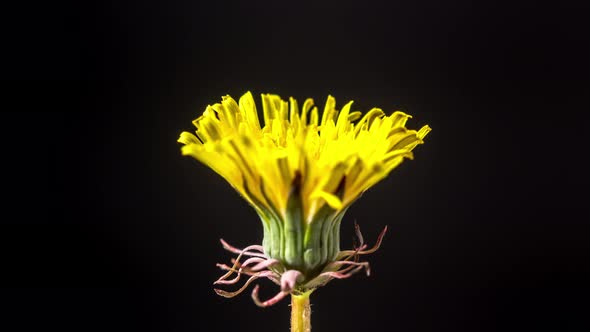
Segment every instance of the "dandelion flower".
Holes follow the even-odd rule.
[[[338,111],[334,97],[329,96],[321,114],[312,99],[308,99],[300,106],[293,97],[286,101],[276,95],[262,94],[263,126],[260,121],[253,95],[248,91],[237,102],[229,96],[223,97],[221,102],[207,107],[203,114],[194,121],[196,133],[183,132],[178,140],[182,145],[182,154],[193,157],[218,173],[252,206],[260,217],[264,233],[263,244],[238,249],[221,240],[223,247],[238,256],[232,265],[218,264],[226,273],[216,281],[215,285],[232,285],[237,283],[242,275],[250,276],[245,284],[235,292],[215,289],[220,296],[231,297],[237,295],[258,278],[267,278],[280,286],[280,290],[273,298],[263,301],[258,298],[258,285],[252,292],[253,300],[260,306],[272,305],[288,295],[293,295],[293,313],[299,305],[296,301],[307,301],[302,310],[309,310],[308,294],[331,280],[346,278],[361,270],[369,271],[368,262],[359,262],[359,256],[372,253],[378,249],[386,229],[380,235],[375,246],[369,250],[364,242],[359,227],[355,225],[358,242],[352,250],[340,250],[340,223],[346,211],[361,194],[384,178],[405,159],[413,159],[412,150],[421,143],[431,129],[426,125],[417,131],[406,128],[406,122],[411,116],[399,111],[386,115],[380,108],[374,108],[363,115],[360,111],[352,111],[352,100]],[[310,322],[294,316],[293,330]]]

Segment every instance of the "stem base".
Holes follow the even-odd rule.
[[[307,292],[299,295],[291,294],[291,332],[311,332],[311,316],[310,299],[311,291]]]

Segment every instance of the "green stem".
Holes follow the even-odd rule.
[[[309,291],[299,295],[291,294],[291,332],[311,332],[311,314],[310,301],[309,296],[313,292]]]

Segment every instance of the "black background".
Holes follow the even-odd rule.
[[[354,219],[362,226],[366,238],[373,240],[384,225],[391,227],[382,249],[370,258],[374,275],[334,282],[316,292],[312,298],[314,331],[527,331],[531,330],[583,331],[588,329],[588,217],[583,114],[588,111],[587,5],[580,3],[427,1],[375,3],[343,1],[312,4],[300,2],[106,2],[93,3],[26,4],[6,10],[4,85],[8,86],[3,131],[5,151],[5,213],[3,237],[3,322],[13,331],[47,330],[78,331],[287,331],[289,313],[288,300],[263,310],[252,304],[248,291],[231,301],[215,296],[211,284],[220,274],[214,264],[231,258],[217,242],[221,236],[239,247],[261,242],[261,227],[254,212],[211,170],[191,159],[180,156],[177,138],[205,108],[227,94],[237,97],[249,89],[256,95],[269,92],[301,99],[312,97],[322,106],[328,93],[335,96],[339,106],[351,99],[360,111],[379,105],[388,112],[400,109],[413,115],[410,128],[428,124],[434,129],[415,155],[369,192],[348,212],[342,227],[342,247],[350,247]],[[276,291],[271,283],[261,284],[264,297]]]

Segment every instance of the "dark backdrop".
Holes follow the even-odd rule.
[[[362,226],[367,239],[373,240],[384,225],[391,227],[381,250],[370,258],[374,274],[334,282],[316,292],[312,298],[314,331],[529,331],[547,328],[558,331],[582,331],[588,329],[588,233],[585,128],[582,115],[588,111],[587,6],[580,3],[429,1],[375,3],[343,1],[310,5],[298,2],[103,2],[96,4],[25,4],[7,12],[4,82],[15,101],[5,112],[6,191],[3,250],[5,322],[16,331],[44,330],[79,331],[287,331],[289,313],[288,301],[263,310],[252,304],[248,291],[231,301],[215,296],[211,283],[221,274],[213,264],[230,260],[217,241],[220,236],[239,246],[261,242],[261,227],[255,214],[218,175],[192,159],[181,157],[176,138],[205,107],[227,93],[237,98],[246,91],[315,99],[321,106],[329,93],[341,104],[352,99],[364,112],[373,106],[412,113],[411,128],[430,123],[433,130],[412,161],[407,161],[357,202],[343,221],[343,248],[351,245],[354,219]],[[265,282],[263,296],[277,290]]]

